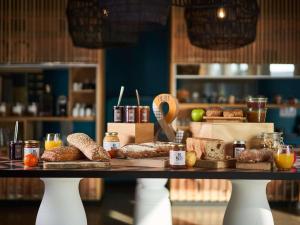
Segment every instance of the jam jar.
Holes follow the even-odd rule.
[[[137,109],[137,122],[140,123],[149,123],[150,121],[150,107],[148,106],[138,106]]]
[[[182,169],[186,168],[186,149],[184,144],[172,144],[171,149],[169,153],[169,164],[171,168],[176,169]]]
[[[23,143],[25,143],[24,146],[24,157],[25,159],[26,155],[31,154],[35,155],[39,160],[40,152],[40,142],[36,140],[28,140]]]
[[[14,142],[16,141],[10,141],[9,144],[9,159],[12,160],[22,160],[23,158],[23,141],[19,140],[18,141]]]
[[[267,107],[267,98],[254,98],[250,97],[247,101],[247,118],[248,122],[260,123],[264,123],[266,119]]]
[[[117,132],[106,132],[103,141],[103,148],[109,153],[112,158],[115,158],[118,150],[120,149],[120,140]]]
[[[123,122],[124,106],[113,106],[113,120],[115,123],[119,123]]]
[[[234,158],[238,158],[241,152],[245,150],[246,149],[246,145],[245,141],[241,140],[237,140],[233,142],[233,156]]]
[[[125,118],[124,122],[129,123],[135,123],[136,121],[137,107],[135,106],[125,106],[125,115],[124,119]]]

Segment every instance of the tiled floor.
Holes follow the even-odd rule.
[[[133,219],[134,195],[134,188],[130,187],[123,187],[118,184],[118,188],[112,187],[107,187],[105,195],[102,201],[97,203],[85,203],[85,207],[87,215],[88,223],[90,225],[125,225],[132,224]],[[181,205],[173,205],[172,209],[173,213],[173,225],[221,225],[226,206],[204,206],[200,204],[191,206]],[[10,204],[0,202],[0,225],[34,225],[39,203],[24,203],[20,202],[8,203]],[[272,210],[275,221],[275,225],[300,225],[300,213],[289,213],[277,210]],[[159,225],[159,220],[157,224]]]

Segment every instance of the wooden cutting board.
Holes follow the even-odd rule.
[[[146,167],[161,168],[165,168],[169,166],[169,158],[167,157],[157,157],[159,158],[154,158],[136,159],[112,159],[111,161],[111,165],[114,166],[120,166],[137,167]]]
[[[246,121],[246,117],[208,117],[204,116],[203,119],[208,122],[244,122]]]
[[[57,162],[45,162],[44,160],[43,164],[43,168],[48,169],[78,169],[97,168],[106,168],[111,167],[111,166],[110,162],[89,161],[75,161]]]
[[[251,163],[237,162],[236,164],[236,168],[238,169],[255,170],[259,170],[268,171],[272,170],[273,166],[273,163],[271,162],[261,162]]]
[[[195,167],[202,168],[220,169],[225,168],[235,168],[236,161],[235,159],[231,159],[229,160],[197,160]]]

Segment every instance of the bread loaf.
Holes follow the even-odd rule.
[[[211,107],[207,109],[206,112],[206,116],[209,117],[218,117],[222,116],[223,111],[222,110],[220,107]]]
[[[187,143],[187,151],[195,151],[197,155],[197,159],[218,160],[222,160],[226,159],[226,154],[224,148],[226,143],[222,140],[217,139],[201,138],[187,138],[186,145]]]
[[[171,148],[171,143],[167,142],[148,142],[150,143],[134,144],[129,144],[122,147],[120,151],[121,151],[124,156],[130,158],[146,158],[161,157],[165,157],[169,156],[169,152]]]
[[[245,150],[240,153],[238,158],[237,160],[241,162],[263,162],[272,161],[273,157],[273,151],[269,149],[248,149],[250,150]]]
[[[81,151],[77,148],[72,146],[65,146],[61,147],[55,148],[51,150],[45,151],[44,152],[41,158],[42,160],[47,161],[55,162],[66,161],[71,161],[78,160],[84,158],[84,156]]]
[[[223,111],[223,116],[228,118],[229,116],[229,118],[234,117],[243,117],[243,110],[239,109],[234,109],[232,110],[227,110]]]
[[[69,144],[74,146],[78,148],[88,159],[95,161],[108,161],[110,160],[110,156],[108,155],[107,151],[105,151],[103,147],[102,147],[94,141],[87,135],[83,133],[73,133],[75,134],[68,135],[67,140]]]

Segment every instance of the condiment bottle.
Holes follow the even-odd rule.
[[[186,150],[185,145],[181,144],[173,144],[169,153],[169,164],[171,168],[176,169],[182,169],[186,168]]]
[[[106,132],[103,141],[103,148],[109,153],[112,158],[115,158],[118,150],[120,149],[120,141],[117,132]]]
[[[10,141],[9,144],[9,159],[12,160],[22,160],[23,156],[23,142],[19,140],[17,141]]]
[[[241,152],[245,150],[246,148],[245,141],[241,140],[237,140],[233,142],[233,156],[234,158],[238,158]]]

